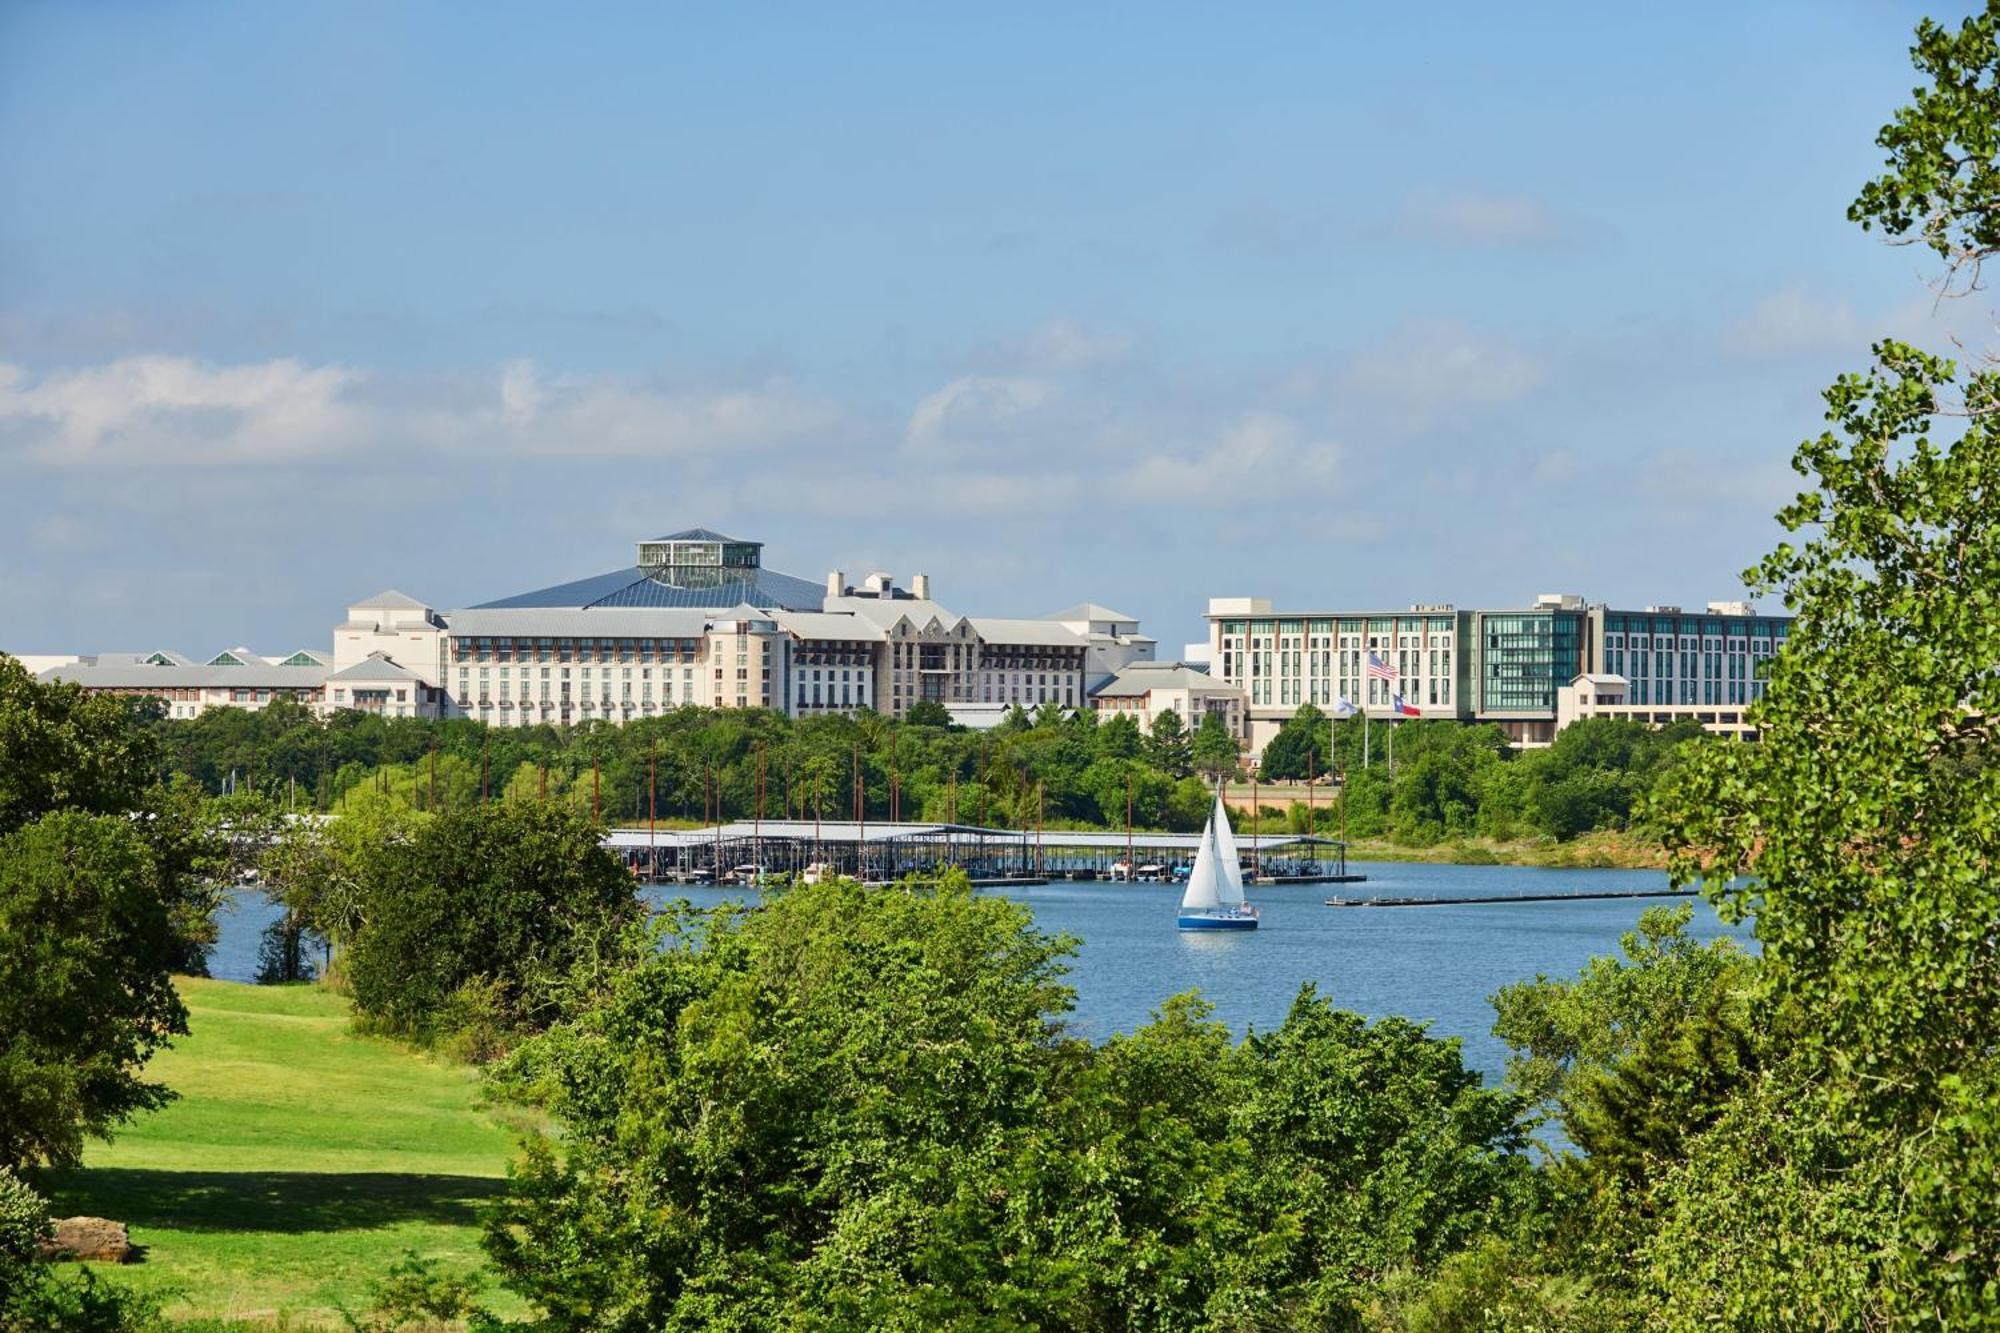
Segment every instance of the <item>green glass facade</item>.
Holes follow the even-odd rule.
[[[1627,678],[1631,704],[1647,706],[1742,706],[1762,698],[1768,661],[1789,638],[1789,617],[1702,614],[1696,615],[1664,609],[1646,612],[1606,611],[1603,618],[1603,670]]]
[[[1557,690],[1588,668],[1587,613],[1580,609],[1541,608],[1527,611],[1481,612],[1475,615],[1478,690],[1475,711],[1480,715],[1554,717]]]

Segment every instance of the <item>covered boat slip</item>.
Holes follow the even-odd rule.
[[[700,882],[807,873],[811,868],[879,883],[942,867],[961,867],[978,883],[1015,883],[1126,878],[1130,866],[1137,878],[1182,879],[1193,864],[1203,836],[1198,833],[999,829],[940,823],[766,820],[738,821],[696,829],[619,828],[608,832],[604,841],[645,881]],[[1346,868],[1346,845],[1337,839],[1295,834],[1238,835],[1236,841],[1245,879],[1257,884],[1355,881]]]

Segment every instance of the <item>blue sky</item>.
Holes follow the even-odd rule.
[[[28,652],[322,645],[347,601],[390,585],[448,608],[617,566],[636,538],[699,523],[765,541],[769,565],[815,579],[832,567],[931,573],[937,597],[971,614],[1039,614],[1087,597],[1138,615],[1170,647],[1197,636],[1206,597],[1267,594],[1286,606],[1512,605],[1549,590],[1631,605],[1738,596],[1737,574],[1773,542],[1793,444],[1819,427],[1818,389],[1888,332],[1939,345],[1967,312],[1933,313],[1924,259],[1847,224],[1843,208],[1880,161],[1872,136],[1916,81],[1905,54],[1922,7],[1902,4],[1607,6],[809,6],[786,7],[32,4],[0,4],[0,588],[0,647]]]

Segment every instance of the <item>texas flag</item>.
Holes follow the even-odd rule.
[[[1400,693],[1393,695],[1393,709],[1398,715],[1410,717],[1421,717],[1421,710],[1418,706],[1408,703]]]

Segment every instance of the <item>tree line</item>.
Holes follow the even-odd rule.
[[[533,799],[564,803],[611,824],[763,818],[907,819],[1025,828],[1034,826],[1198,830],[1207,814],[1213,781],[1242,778],[1240,747],[1216,714],[1191,729],[1170,710],[1143,732],[1133,719],[1047,705],[1033,713],[1018,709],[991,732],[953,727],[941,708],[921,706],[901,722],[871,713],[794,719],[772,711],[689,708],[632,723],[497,728],[465,718],[434,721],[342,712],[324,720],[283,699],[258,713],[223,708],[181,721],[142,708],[167,764],[214,792],[254,793],[290,809],[343,810],[364,789],[388,793],[416,809],[455,808],[482,801]],[[1702,733],[1691,723],[1658,730],[1624,719],[1573,723],[1548,751],[1513,751],[1498,727],[1432,720],[1375,726],[1367,747],[1359,719],[1332,721],[1308,704],[1281,728],[1261,757],[1262,779],[1319,784],[1316,806],[1290,815],[1293,830],[1385,838],[1420,845],[1467,837],[1560,839],[1638,824],[1654,783]]]

